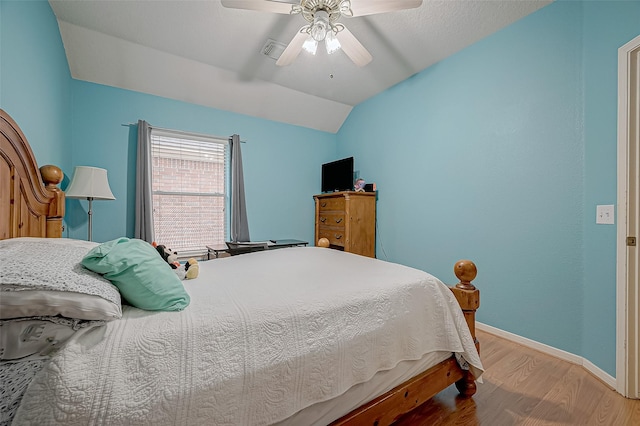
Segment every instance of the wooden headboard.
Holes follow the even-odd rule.
[[[63,180],[63,174],[59,167],[48,165],[38,168],[35,158],[26,138],[17,124],[4,110],[0,110],[0,240],[18,237],[62,237],[62,220],[64,215],[65,203],[64,193],[56,186]]]

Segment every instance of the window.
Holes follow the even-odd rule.
[[[227,197],[229,161],[229,142],[223,139],[168,130],[152,129],[151,136],[153,212],[155,240],[184,256],[196,255],[206,252],[206,245],[223,244],[226,240],[228,219],[226,214],[228,201]]]

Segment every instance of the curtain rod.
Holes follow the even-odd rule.
[[[219,139],[228,140],[230,136],[225,137],[213,135],[190,132],[172,129],[168,129],[155,126],[149,125],[152,129],[168,132],[199,137],[210,138],[215,138]],[[139,123],[130,123],[126,124],[121,125],[125,127],[137,126]],[[246,140],[240,140],[241,143],[246,143]]]

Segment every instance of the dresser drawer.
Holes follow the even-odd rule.
[[[332,246],[344,247],[346,238],[345,233],[343,229],[332,229],[322,227],[318,229],[318,239],[323,238],[327,238]]]
[[[318,218],[319,226],[327,226],[344,228],[345,224],[345,213],[342,211],[338,212],[332,211],[321,211]]]
[[[338,198],[326,198],[318,200],[320,212],[331,211],[345,211],[345,200],[343,196]]]

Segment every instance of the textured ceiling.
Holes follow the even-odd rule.
[[[328,56],[321,48],[314,57],[303,51],[291,66],[277,67],[274,60],[260,53],[268,39],[287,44],[305,22],[302,17],[226,8],[217,0],[118,0],[49,0],[57,18],[72,76],[77,79],[156,95],[249,115],[330,132],[337,132],[352,107],[469,45],[550,3],[546,0],[468,0],[424,1],[420,8],[341,20],[373,56],[373,62],[362,68],[355,66],[342,51]]]

